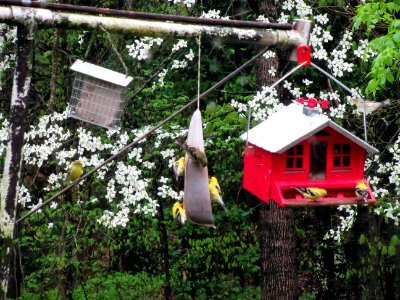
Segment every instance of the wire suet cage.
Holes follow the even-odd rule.
[[[119,126],[122,113],[127,99],[126,94],[127,88],[133,78],[117,72],[80,60],[78,60],[70,67],[76,74],[70,100],[68,112],[68,116],[107,128],[114,128]]]

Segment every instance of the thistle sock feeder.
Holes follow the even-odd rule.
[[[193,223],[198,225],[205,226],[214,227],[210,195],[209,188],[208,169],[207,167],[203,167],[198,163],[194,161],[186,153],[185,160],[185,170],[184,199],[183,204],[186,214],[188,220]],[[194,113],[191,120],[188,133],[187,144],[198,148],[199,150],[204,151],[203,131],[200,111],[197,109]]]
[[[68,111],[68,116],[107,128],[114,128],[119,126],[121,115],[125,106],[127,85],[128,86],[133,78],[117,72],[83,61],[77,60],[70,68],[77,73],[74,81]]]

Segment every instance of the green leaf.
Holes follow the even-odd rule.
[[[400,44],[400,31],[396,32],[393,36],[393,40],[398,44]]]
[[[397,251],[396,252],[396,247],[392,245],[391,244],[388,248],[388,250],[387,254],[390,256],[395,256]]]
[[[394,81],[394,77],[393,75],[389,70],[386,74],[386,78],[388,82],[389,81],[391,83],[395,82]]]
[[[361,234],[359,238],[359,241],[360,245],[366,244],[365,243],[367,240],[364,234]]]

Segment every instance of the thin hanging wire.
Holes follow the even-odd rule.
[[[274,83],[268,88],[270,90],[274,88],[275,87],[292,74],[300,68],[305,64],[308,62],[306,61],[304,61],[304,62],[294,68],[284,75]],[[247,130],[246,145],[248,144],[248,140],[250,127],[251,109],[251,100],[248,104],[248,115],[247,126]]]
[[[313,63],[311,61],[311,66],[322,73],[326,76],[334,81],[341,87],[351,95],[351,96],[356,98],[362,100],[363,104],[363,119],[364,135],[364,139],[366,143],[367,141],[367,135],[366,116],[366,111],[365,100],[356,92],[348,87],[333,76],[322,69]]]
[[[107,37],[111,45],[113,50],[117,56],[125,71],[125,76],[128,77],[128,73],[129,75],[128,69],[124,61],[115,44],[109,32],[102,26],[99,27],[107,34]]]
[[[198,98],[197,104],[197,108],[199,111],[200,107],[200,84],[201,66],[201,36],[200,34],[197,40],[198,46],[198,64],[197,81],[197,100]]]

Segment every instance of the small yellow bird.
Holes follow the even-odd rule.
[[[295,188],[298,192],[302,194],[305,198],[314,200],[314,201],[322,197],[324,197],[327,195],[327,191],[324,189],[312,187],[308,188]]]
[[[184,224],[186,220],[186,215],[185,211],[183,207],[183,203],[182,203],[178,201],[173,205],[172,212],[173,218],[177,220],[181,225],[185,225]]]
[[[200,150],[196,147],[188,145],[187,143],[181,144],[177,142],[174,142],[183,149],[186,150],[189,155],[191,159],[199,163],[204,167],[207,166],[208,163],[206,155],[203,151]]]
[[[82,175],[83,171],[83,165],[82,161],[78,160],[77,160],[72,163],[68,173],[68,179],[71,179],[69,180],[74,181],[78,179]]]
[[[361,198],[362,200],[366,202],[368,197],[368,189],[366,185],[363,181],[359,181],[361,182],[358,182],[355,188],[355,193],[357,198]]]
[[[178,159],[180,160],[175,161],[173,165],[173,169],[176,181],[180,180],[178,179],[184,176],[185,168],[185,157],[182,157]]]
[[[209,184],[210,196],[211,200],[216,202],[221,205],[224,210],[227,211],[227,209],[222,199],[220,186],[216,177],[211,177],[209,180]]]

